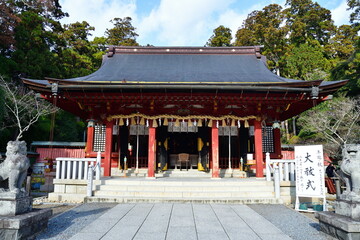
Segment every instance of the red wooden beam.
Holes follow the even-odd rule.
[[[279,159],[282,157],[281,154],[281,133],[279,128],[277,128],[273,130],[274,136],[274,155],[276,156],[270,157],[274,158]]]
[[[263,177],[263,156],[262,137],[262,130],[261,121],[254,120],[254,138],[255,150],[256,168],[256,177]]]
[[[212,143],[211,144],[212,168],[212,178],[219,178],[219,138],[218,129],[216,126],[216,124],[214,120],[213,123],[211,130],[211,139]]]
[[[86,143],[85,152],[86,156],[88,157],[93,150],[94,136],[94,127],[95,126],[91,125],[87,127],[87,139]]]
[[[112,142],[113,132],[113,123],[111,120],[110,122],[106,122],[106,130],[105,143],[105,148],[104,165],[103,163],[104,171],[104,176],[110,176],[111,174],[111,156],[113,141]]]
[[[156,128],[150,126],[149,128],[149,132],[148,151],[148,177],[155,177],[155,164],[156,158],[155,160],[156,148],[156,138],[155,140],[156,132]]]

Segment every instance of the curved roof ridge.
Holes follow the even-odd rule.
[[[309,81],[290,79],[279,76],[272,72],[267,66],[266,61],[266,57],[260,54],[261,46],[227,47],[149,47],[127,46],[110,46],[108,53],[103,56],[103,61],[101,67],[96,71],[86,76],[67,79],[45,78],[51,83],[54,81],[61,85],[90,85],[117,84],[144,85],[181,85],[185,87],[190,87],[194,85],[201,85],[258,86],[299,87],[320,86],[326,87],[328,84],[322,82],[322,80],[313,81]],[[39,86],[45,84],[42,80],[36,80],[31,83]]]
[[[287,79],[276,75],[267,68],[265,61],[265,57],[260,54],[261,46],[239,47],[173,47],[134,47],[122,46],[118,47],[110,46],[108,53],[104,56],[102,66],[93,73],[86,76],[67,79],[63,79],[67,82],[69,81],[80,83],[106,83],[104,82],[125,83],[188,83],[200,84],[202,83],[239,84],[273,84],[293,82],[302,82],[302,80]]]

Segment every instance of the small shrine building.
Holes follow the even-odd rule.
[[[95,157],[98,151],[102,152],[104,176],[110,176],[113,169],[126,167],[139,168],[147,168],[147,177],[154,177],[156,168],[165,169],[177,167],[177,156],[182,153],[190,155],[190,166],[202,170],[211,170],[213,178],[218,178],[220,168],[239,168],[243,164],[254,165],[257,177],[262,177],[263,173],[265,153],[269,151],[271,158],[281,158],[281,148],[279,122],[295,116],[328,99],[328,96],[347,83],[344,81],[308,81],[288,79],[276,75],[269,70],[258,46],[213,48],[209,47],[125,47],[110,47],[99,70],[87,76],[69,79],[60,79],[48,78],[44,80],[22,79],[26,85],[60,108],[65,110],[88,121],[86,151],[86,157]]]

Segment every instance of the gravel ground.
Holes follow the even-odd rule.
[[[39,204],[33,205],[33,209],[52,209],[53,213],[51,218],[53,218],[60,214],[61,214],[75,207],[79,206],[79,204],[75,204],[59,203],[43,203]]]
[[[320,231],[320,228],[318,222],[313,220],[311,214],[306,214],[310,216],[306,216],[298,213],[294,210],[287,207],[283,205],[247,205],[261,215],[281,230],[286,234],[295,240],[307,240],[311,239],[322,240],[334,240],[336,239]]]
[[[52,217],[50,218],[53,218],[60,214],[61,214],[75,207],[81,205],[77,203],[65,202],[49,202],[47,196],[43,196],[41,197],[34,197],[33,200],[33,209],[52,209]]]
[[[73,206],[68,205],[61,208],[53,207],[53,210],[59,209],[57,216],[53,217],[49,220],[48,227],[47,229],[38,235],[36,239],[59,240],[64,240],[68,239],[80,231],[80,230],[100,216],[106,211],[115,206],[117,204],[103,203],[94,203],[90,204],[84,204]],[[41,206],[52,206],[44,204]],[[60,213],[64,210],[65,212]],[[59,204],[60,206],[63,204]]]

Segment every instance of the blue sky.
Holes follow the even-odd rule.
[[[69,13],[70,17],[63,19],[61,23],[70,23],[86,20],[90,25],[96,27],[93,36],[103,36],[106,29],[112,27],[110,20],[116,17],[124,18],[128,16],[133,19],[132,23],[139,35],[137,39],[140,45],[150,44],[156,46],[203,46],[211,36],[214,29],[220,25],[228,27],[235,33],[249,13],[255,10],[260,10],[264,7],[272,3],[276,3],[284,6],[285,0],[254,1],[244,0],[59,0],[64,11]],[[349,14],[347,10],[346,0],[320,0],[318,2],[321,6],[331,10],[335,25],[348,24]]]

